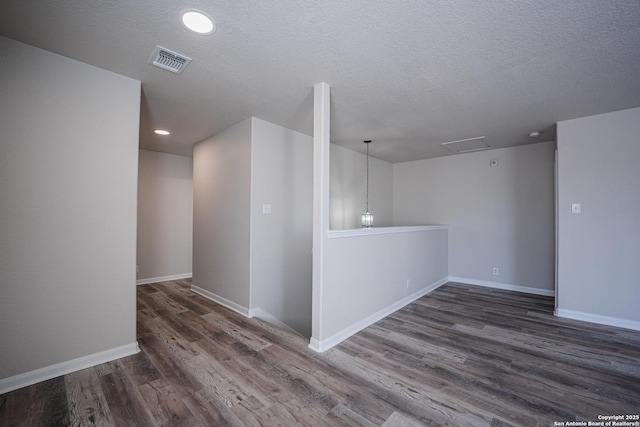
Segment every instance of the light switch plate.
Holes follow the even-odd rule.
[[[574,214],[580,214],[581,212],[581,204],[579,203],[573,203],[571,206],[573,215]]]
[[[271,204],[263,204],[262,211],[263,215],[271,215],[272,213],[272,208]]]

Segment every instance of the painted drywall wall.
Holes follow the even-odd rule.
[[[446,282],[448,275],[448,227],[437,227],[428,230],[419,227],[395,228],[372,230],[355,230],[353,235],[330,231],[325,250],[322,295],[322,323],[319,334],[313,337],[311,347],[319,351],[325,350],[427,293]]]
[[[311,265],[312,221],[312,137],[256,118],[252,118],[251,230],[251,306],[252,314],[285,326],[307,337],[311,335]]]
[[[140,82],[1,37],[0,50],[2,57],[11,59],[0,64],[0,243],[0,380],[17,377],[37,381],[49,367],[62,365],[73,370],[72,361],[122,348],[136,348],[136,297],[135,293],[136,223]],[[13,385],[21,386],[19,378]]]
[[[137,283],[149,283],[176,278],[190,277],[192,273],[193,198],[193,158],[145,150],[139,150],[138,190],[137,262],[138,268]]]
[[[310,342],[310,347],[319,352],[322,347],[319,343],[323,336],[324,313],[323,302],[323,286],[325,270],[325,252],[328,240],[329,225],[330,179],[330,86],[323,81],[314,85],[313,108],[313,199],[312,244],[312,336]]]
[[[251,119],[247,119],[194,146],[193,175],[193,278],[194,290],[203,290],[207,295],[247,315],[250,304],[250,217],[251,185]]]
[[[394,225],[437,224],[450,224],[450,241],[449,274],[454,278],[477,284],[493,285],[534,292],[551,294],[554,288],[554,142],[536,144],[395,164],[394,169]],[[493,275],[493,267],[499,268],[499,275]],[[491,167],[490,160],[497,160],[497,166]]]
[[[361,215],[366,209],[366,156],[357,152],[336,145],[331,143],[330,154],[330,229],[337,230],[361,228]],[[379,227],[393,226],[393,164],[370,157],[369,162],[369,211],[374,214],[374,226]]]
[[[560,122],[558,124],[558,290],[557,313],[564,316],[640,329],[640,206],[640,108]],[[572,214],[573,203],[581,204],[581,214]]]
[[[309,347],[316,351],[325,351],[348,337],[424,294],[445,282],[448,274],[448,228],[423,230],[405,229],[403,233],[395,229],[385,229],[377,227],[370,229],[330,230],[330,188],[332,151],[340,149],[330,143],[330,88],[325,82],[314,85],[313,191],[313,260],[312,283],[312,334]]]
[[[311,326],[311,252],[312,142],[309,136],[251,117],[194,146],[194,172],[193,176],[194,200],[193,274],[194,290],[248,316],[257,315],[309,337]],[[270,205],[271,214],[263,214],[263,205]]]

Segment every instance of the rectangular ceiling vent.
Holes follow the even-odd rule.
[[[148,62],[153,65],[177,74],[183,73],[182,72],[191,61],[192,59],[160,46],[157,46]]]
[[[486,140],[486,137],[482,136],[483,137],[478,137],[459,140],[441,143],[442,146],[457,154],[485,150],[490,149],[491,147]]]

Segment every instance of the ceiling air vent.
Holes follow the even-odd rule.
[[[486,142],[486,137],[482,136],[483,137],[478,137],[459,140],[449,142],[441,143],[442,146],[457,154],[490,149],[492,147]]]
[[[183,73],[182,72],[191,61],[192,59],[167,49],[160,46],[157,46],[148,62],[153,65],[177,74]]]

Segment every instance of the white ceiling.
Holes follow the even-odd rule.
[[[0,34],[32,45],[142,81],[143,90],[140,141],[142,148],[191,156],[192,145],[252,115],[311,135],[313,85],[324,80],[331,86],[332,104],[331,138],[334,143],[363,152],[365,139],[372,139],[371,155],[393,163],[452,154],[439,143],[484,135],[493,148],[554,140],[556,121],[640,106],[640,0],[319,0],[233,0],[109,0],[1,0],[0,5]],[[194,59],[180,76],[146,63],[157,44]],[[187,7],[206,11],[216,21],[217,31],[208,37],[192,34],[181,25],[178,13]],[[169,137],[155,136],[151,131],[158,126],[172,131]],[[543,131],[536,141],[526,136],[533,131]]]

